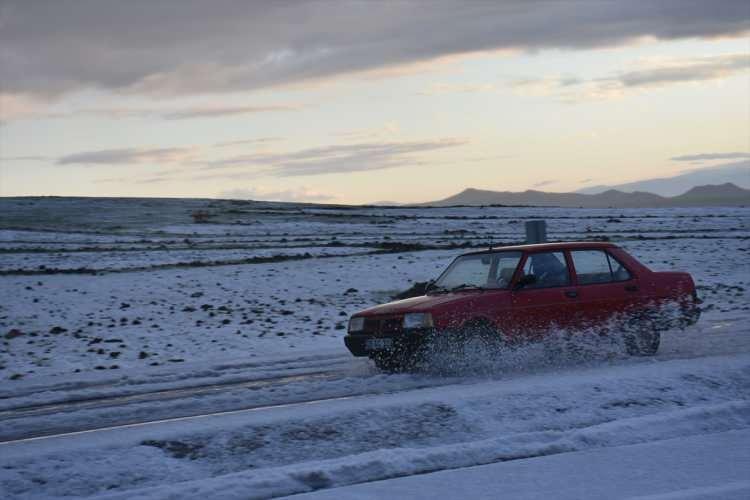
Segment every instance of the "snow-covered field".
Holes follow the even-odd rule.
[[[435,496],[447,482],[492,498],[490,485],[507,484],[510,498],[549,498],[566,463],[581,463],[576,485],[592,481],[591,497],[744,498],[750,491],[748,468],[718,463],[747,464],[750,433],[750,209],[599,210],[512,208],[360,208],[196,200],[30,199],[0,199],[0,491],[8,498],[87,496],[122,498],[261,498],[319,490],[314,496],[344,498]],[[700,322],[687,330],[666,332],[660,353],[654,359],[631,359],[613,346],[596,346],[584,355],[560,354],[555,359],[542,347],[527,348],[507,359],[479,360],[482,369],[445,375],[429,372],[394,375],[381,374],[366,360],[349,357],[342,340],[348,315],[435,276],[464,249],[522,241],[525,220],[546,218],[550,240],[611,239],[656,270],[687,270],[695,277],[704,311]],[[693,454],[704,448],[723,455],[705,463],[705,480],[692,479],[701,462],[683,460],[686,474],[652,477],[643,466],[635,479],[596,472],[598,464],[650,455],[654,470],[670,466],[669,454]],[[194,224],[189,214],[199,209],[209,212],[209,223]],[[580,498],[580,490],[568,484],[567,498]],[[533,482],[534,473],[546,476],[545,482]]]

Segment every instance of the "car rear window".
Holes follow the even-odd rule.
[[[578,283],[582,285],[591,284],[606,283],[630,279],[630,274],[624,266],[612,256],[605,252],[600,250],[576,250],[571,252],[572,257],[576,272]]]

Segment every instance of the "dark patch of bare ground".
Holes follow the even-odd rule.
[[[0,270],[0,276],[18,276],[64,274],[78,274],[97,275],[111,273],[151,271],[155,270],[206,267],[276,263],[301,260],[372,255],[413,252],[431,250],[446,250],[486,246],[468,242],[455,243],[446,245],[430,245],[419,243],[408,243],[385,241],[365,246],[376,249],[348,255],[332,254],[313,255],[308,252],[291,255],[276,255],[265,257],[255,257],[215,261],[194,261],[178,263],[158,264],[147,266],[138,266],[119,269],[92,269],[84,267],[65,269],[43,266],[33,269]],[[343,243],[339,244],[332,244],[329,246],[354,246]]]
[[[427,403],[412,407],[369,410],[360,412],[361,418],[351,414],[322,419],[318,418],[302,422],[282,425],[261,425],[227,433],[193,437],[181,440],[145,440],[140,445],[156,447],[172,458],[203,461],[223,473],[254,468],[274,466],[297,462],[351,455],[383,448],[407,446],[426,446],[449,441],[460,441],[462,435],[477,430],[450,405],[439,403]],[[317,483],[316,478],[310,477],[309,481]],[[384,423],[393,421],[393,426]],[[355,420],[361,424],[353,426]]]
[[[190,443],[174,440],[146,440],[140,443],[145,446],[152,446],[161,449],[173,457],[179,459],[186,458],[192,460],[199,458],[201,450],[204,448],[204,444],[200,443]]]

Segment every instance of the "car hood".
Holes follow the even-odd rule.
[[[471,299],[481,292],[471,291],[458,292],[419,296],[387,303],[369,308],[359,312],[355,315],[362,316],[387,315],[411,313],[412,312],[428,312],[434,307]]]

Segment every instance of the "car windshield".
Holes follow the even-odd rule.
[[[508,288],[512,279],[521,257],[521,252],[500,252],[466,255],[459,257],[453,261],[446,271],[438,279],[434,284],[435,290],[448,290],[477,288],[481,289],[490,288],[494,289],[503,288]]]

